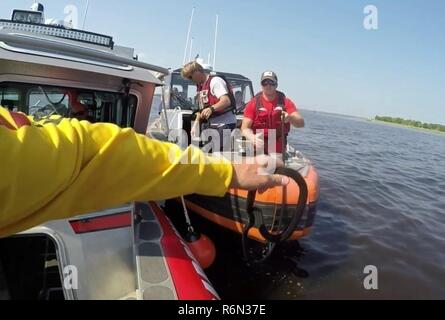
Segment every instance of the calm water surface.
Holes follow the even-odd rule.
[[[213,238],[218,248],[218,257],[215,266],[208,270],[209,276],[223,298],[250,299],[420,299],[445,299],[445,135],[371,122],[359,119],[312,112],[303,112],[307,123],[306,129],[294,129],[289,142],[313,161],[320,175],[321,193],[318,212],[312,234],[300,242],[305,252],[299,255],[298,264],[310,274],[308,278],[297,278],[285,261],[275,260],[265,266],[250,268],[241,263],[240,240],[237,236],[201,221],[196,221]],[[364,289],[364,268],[368,265],[377,266],[379,273],[378,291],[368,291]]]

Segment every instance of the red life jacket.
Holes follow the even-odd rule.
[[[0,126],[4,126],[9,129],[14,130],[16,130],[24,126],[29,126],[32,124],[31,123],[27,117],[23,114],[15,112],[10,112],[10,114],[14,121],[17,127],[17,129],[12,125],[5,119],[0,115]]]
[[[256,106],[256,114],[255,118],[253,122],[252,128],[255,132],[258,130],[264,130],[264,136],[266,140],[268,138],[268,134],[270,129],[275,129],[277,139],[281,138],[281,121],[282,123],[281,115],[282,111],[286,111],[285,104],[286,98],[284,93],[277,91],[278,98],[278,102],[276,107],[272,110],[268,110],[263,106],[262,101],[262,93],[260,93],[255,96]],[[284,124],[284,134],[286,138],[291,129],[289,123]]]
[[[198,84],[197,87],[198,94],[199,108],[201,110],[208,108],[218,103],[219,99],[211,93],[211,89],[210,85],[213,78],[216,77],[223,79],[226,83],[229,94],[228,93],[231,103],[231,105],[224,110],[215,112],[212,116],[213,117],[219,116],[228,112],[235,112],[236,108],[236,104],[232,88],[230,84],[223,75],[216,75],[214,76],[210,75],[207,80],[207,81],[202,84]]]

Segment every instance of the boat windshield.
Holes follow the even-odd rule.
[[[124,94],[72,88],[49,86],[42,86],[34,84],[12,83],[0,83],[0,105],[12,111],[18,111],[23,112],[32,116],[37,120],[56,115],[71,118],[76,118],[80,120],[87,120],[93,123],[98,122],[107,122],[116,124],[122,127],[133,127],[137,104],[137,97],[131,94],[126,100]]]
[[[173,74],[170,89],[170,101],[169,108],[175,108],[179,107],[182,109],[191,110],[195,110],[198,108],[197,99],[197,93],[196,84],[178,74]],[[253,88],[250,80],[226,77],[232,87],[234,94],[238,111],[243,111],[245,104],[253,98]]]
[[[227,78],[230,83],[232,87],[236,103],[237,114],[238,113],[240,113],[244,111],[246,105],[253,97],[254,96],[252,83],[250,80],[238,79]]]
[[[186,110],[197,110],[198,106],[196,99],[197,89],[196,84],[189,80],[184,78],[178,74],[173,74],[172,77],[170,92],[170,102],[169,107],[173,109],[179,107]]]

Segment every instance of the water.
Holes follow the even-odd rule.
[[[400,298],[413,299],[418,298],[445,299],[445,135],[346,118],[317,113],[305,112],[307,127],[303,130],[294,132],[291,141],[314,161],[320,174],[321,194],[317,219],[311,236],[301,243],[309,251],[300,264],[310,271],[311,277],[304,281],[305,289],[300,296],[307,299],[326,298],[330,299],[343,298]],[[371,292],[364,290],[363,281],[364,277],[363,270],[366,265],[375,265],[379,271],[379,290]]]
[[[215,266],[208,270],[209,277],[223,298],[250,299],[445,299],[445,135],[438,134],[321,113],[303,112],[308,126],[304,129],[293,130],[289,141],[314,162],[320,175],[321,193],[316,221],[311,235],[300,242],[306,253],[298,258],[298,265],[310,273],[308,278],[297,278],[284,261],[276,260],[263,267],[248,268],[241,262],[240,237],[198,220],[199,227],[214,238],[218,251],[218,256]],[[370,291],[364,289],[364,267],[371,264],[378,268],[378,290]]]

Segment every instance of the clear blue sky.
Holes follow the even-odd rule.
[[[194,55],[199,52],[206,57],[213,47],[215,15],[220,15],[219,42],[217,54],[217,70],[241,73],[253,79],[257,90],[260,73],[268,68],[278,72],[280,88],[302,108],[369,117],[377,115],[387,115],[445,124],[445,1],[441,0],[296,0],[191,1],[90,0],[90,8],[85,29],[112,35],[118,44],[135,47],[143,60],[166,67],[176,68],[182,63],[187,29],[192,7],[196,7],[192,36],[194,36]],[[46,8],[46,17],[64,18],[63,8],[67,4],[73,4],[79,7],[79,15],[82,20],[86,1],[73,0],[68,2],[52,0],[42,1]],[[363,29],[364,7],[369,4],[375,5],[379,10],[379,28],[376,32]],[[1,17],[9,18],[12,8],[28,8],[32,2],[28,0],[0,0]]]

